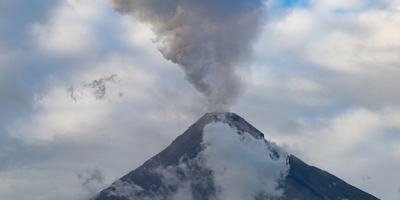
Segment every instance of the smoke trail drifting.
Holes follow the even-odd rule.
[[[136,16],[142,21],[151,24],[157,37],[158,48],[165,58],[179,65],[184,71],[184,78],[190,82],[205,97],[208,109],[219,110],[226,110],[234,103],[243,86],[242,80],[238,74],[238,68],[244,67],[249,59],[252,51],[252,45],[259,31],[261,17],[266,10],[263,0],[108,0],[114,9],[122,14],[128,14]]]

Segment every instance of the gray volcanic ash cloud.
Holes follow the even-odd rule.
[[[227,110],[235,101],[243,88],[243,81],[238,71],[246,68],[252,52],[252,45],[260,29],[260,22],[267,9],[263,0],[137,0],[106,0],[112,5],[113,9],[123,14],[128,14],[136,17],[143,22],[151,24],[156,37],[158,48],[165,58],[179,65],[184,71],[184,78],[190,82],[197,90],[203,94],[207,107],[211,110]]]

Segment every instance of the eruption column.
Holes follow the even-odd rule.
[[[106,0],[112,5],[113,9],[123,14],[128,14],[138,18],[142,22],[151,24],[154,32],[157,36],[156,40],[159,50],[166,59],[179,65],[184,70],[184,78],[192,84],[203,96],[209,110],[226,111],[236,100],[243,88],[243,78],[238,74],[239,68],[246,68],[252,53],[252,45],[258,34],[262,17],[265,13],[266,7],[263,0]]]

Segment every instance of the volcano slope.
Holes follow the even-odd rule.
[[[293,155],[288,154],[274,143],[264,139],[264,134],[235,113],[209,113],[203,116],[186,131],[174,140],[172,144],[139,167],[121,178],[95,196],[91,200],[212,200],[268,200],[376,200],[377,198],[350,185],[326,171],[308,165]]]

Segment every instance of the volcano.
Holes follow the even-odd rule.
[[[267,200],[377,200],[377,198],[347,183],[326,171],[308,165],[294,155],[289,154],[274,143],[265,139],[262,133],[238,115],[233,113],[215,113],[206,114],[173,141],[171,145],[147,161],[141,166],[127,174],[102,191],[91,200],[182,200]]]

